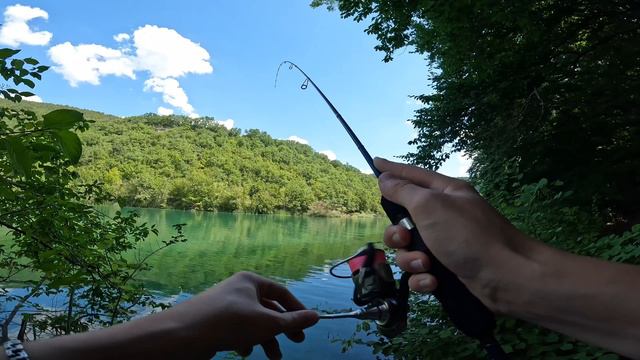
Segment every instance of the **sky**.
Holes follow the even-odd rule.
[[[395,160],[414,149],[408,143],[415,135],[415,131],[407,121],[420,105],[409,96],[431,92],[426,59],[407,48],[399,51],[391,63],[382,62],[383,54],[374,50],[376,38],[363,32],[368,24],[340,18],[339,13],[309,7],[310,0],[184,1],[135,0],[129,1],[26,0],[19,2],[3,2],[3,20],[0,27],[0,47],[22,48],[21,57],[31,56],[52,67],[37,86],[33,100],[74,106],[121,116],[155,113],[213,117],[226,127],[263,130],[275,138],[303,142],[329,157],[369,172],[367,165],[328,107],[311,88],[301,89],[303,76],[283,65],[275,88],[274,81],[278,65],[284,60],[294,61],[316,82],[343,115],[372,155]],[[455,154],[439,171],[451,176],[465,176],[471,161],[460,154]]]

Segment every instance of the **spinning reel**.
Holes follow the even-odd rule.
[[[372,243],[368,243],[366,247],[360,249],[352,256],[333,265],[330,270],[331,275],[338,278],[351,278],[354,284],[354,290],[352,299],[354,303],[362,308],[352,312],[335,314],[321,314],[320,319],[353,318],[371,320],[375,320],[378,330],[383,336],[391,338],[397,336],[405,330],[407,325],[408,301],[409,291],[407,277],[403,276],[398,283],[393,276],[393,272],[387,261],[385,252],[381,249],[376,249]],[[351,276],[335,274],[335,268],[346,262],[351,270]]]

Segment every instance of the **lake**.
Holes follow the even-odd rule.
[[[147,284],[159,297],[181,301],[239,271],[247,270],[266,276],[286,285],[307,307],[328,310],[354,308],[351,298],[353,289],[351,280],[334,278],[328,272],[330,266],[337,261],[351,255],[367,242],[381,242],[383,232],[388,223],[387,218],[320,218],[300,216],[215,213],[151,209],[136,209],[141,216],[141,220],[158,226],[161,238],[171,235],[171,224],[186,223],[185,231],[188,241],[165,249],[149,261],[154,268],[143,276]],[[357,346],[345,353],[341,353],[342,345],[334,340],[352,337],[358,321],[349,319],[335,320],[322,320],[313,328],[306,330],[307,339],[301,344],[294,344],[284,337],[279,338],[284,359],[373,359],[371,350],[364,346]],[[260,347],[256,347],[249,359],[261,359],[265,357]],[[347,265],[342,265],[337,272],[348,274]],[[224,358],[226,354],[220,354],[215,359]]]

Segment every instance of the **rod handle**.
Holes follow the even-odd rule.
[[[429,257],[431,265],[429,272],[437,278],[439,284],[433,294],[440,303],[454,325],[467,336],[483,341],[492,336],[495,328],[495,315],[474,295],[468,289],[455,274],[441,263],[426,246],[416,226],[405,208],[382,197],[381,204],[386,214],[394,225],[400,224],[411,232],[411,243],[407,249],[411,251],[422,251]]]

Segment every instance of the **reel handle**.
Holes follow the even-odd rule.
[[[427,247],[413,222],[407,209],[382,197],[381,204],[386,214],[394,225],[400,224],[411,232],[411,242],[407,250],[414,251],[422,251],[429,257],[431,265],[429,272],[437,278],[439,284],[433,294],[440,303],[455,326],[466,335],[479,340],[484,343],[491,341],[496,324],[494,314],[474,295],[468,289],[455,274],[440,262]]]

